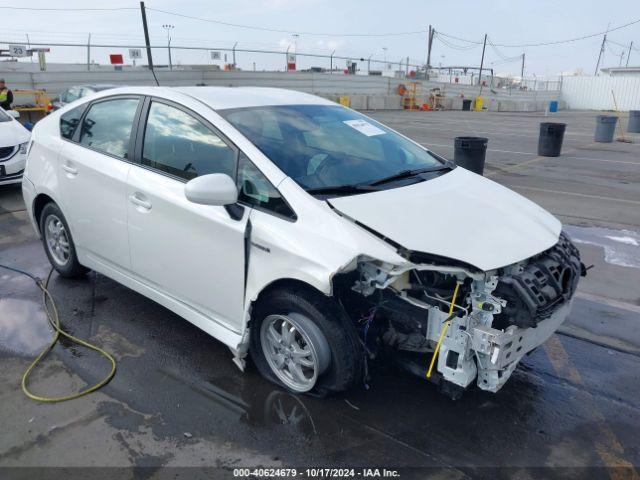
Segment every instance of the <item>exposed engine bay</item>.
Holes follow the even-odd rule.
[[[363,345],[369,359],[390,351],[411,371],[438,383],[444,392],[456,397],[475,381],[480,389],[496,392],[504,385],[523,356],[544,342],[560,325],[566,317],[580,277],[586,275],[586,267],[581,263],[579,253],[566,234],[562,233],[557,243],[548,250],[520,262],[499,269],[483,272],[467,264],[415,252],[403,252],[411,266],[398,267],[366,259],[359,259],[356,269],[336,280],[342,287],[340,301],[360,328]]]

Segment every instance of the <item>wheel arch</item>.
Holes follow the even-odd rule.
[[[41,235],[40,228],[40,217],[43,210],[46,204],[51,203],[55,203],[60,208],[61,208],[59,204],[49,195],[45,193],[38,193],[34,199],[32,209],[34,222],[37,225],[38,231]]]

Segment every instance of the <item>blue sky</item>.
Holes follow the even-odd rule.
[[[560,40],[602,31],[640,18],[640,0],[611,0],[607,2],[587,0],[538,0],[532,1],[498,0],[445,2],[441,1],[287,0],[249,1],[245,0],[185,1],[147,0],[147,7],[227,22],[302,32],[331,33],[327,36],[300,34],[296,41],[299,52],[330,53],[335,49],[336,55],[384,59],[396,62],[409,56],[411,63],[424,63],[426,59],[426,33],[383,37],[354,37],[341,34],[372,34],[426,30],[431,23],[438,31],[470,40],[481,40],[486,31],[495,44],[517,44]],[[115,0],[108,3],[93,1],[25,1],[11,0],[0,3],[5,6],[56,8],[129,7],[134,9],[120,11],[50,12],[1,10],[3,27],[0,40],[25,43],[27,32],[32,42],[85,42],[90,31],[93,43],[142,44],[142,31],[137,1]],[[236,41],[239,48],[266,49],[283,51],[295,40],[291,34],[238,28],[177,17],[150,10],[148,16],[153,44],[166,45],[166,35],[162,24],[173,24],[172,44],[231,48]],[[543,47],[487,48],[485,65],[494,67],[497,73],[520,73],[519,59],[500,63],[502,59],[526,54],[526,75],[550,75],[582,69],[589,74],[593,73],[602,37],[561,45]],[[432,54],[432,65],[479,65],[482,46],[461,50],[455,47],[470,45],[450,38],[451,47],[436,39]],[[638,51],[632,51],[630,65],[640,65],[640,23],[612,33],[604,57],[604,66],[617,66],[620,62],[620,52],[625,52],[622,62],[626,64],[626,49],[622,47],[634,39]],[[252,69],[254,61],[258,70],[284,66],[284,55],[265,55],[237,53],[237,62],[242,69]],[[48,61],[86,61],[86,50],[82,48],[53,47]],[[173,51],[174,63],[211,63],[208,51]],[[92,49],[92,59],[105,64],[108,53],[127,53],[125,48]],[[328,66],[328,60],[298,58],[300,67]],[[154,53],[155,63],[167,63],[167,52],[165,48]]]

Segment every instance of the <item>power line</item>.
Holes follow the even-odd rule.
[[[620,47],[627,49],[629,48],[629,45],[627,45],[617,42],[613,41],[608,39],[607,42],[611,43]],[[631,46],[632,50],[634,50],[640,52],[640,48],[635,47]]]
[[[311,36],[346,37],[379,37],[398,36],[422,34],[426,34],[427,30],[421,30],[401,32],[381,33],[377,34],[353,33],[333,33],[311,32],[274,28],[263,27],[240,24],[199,17],[173,12],[147,7],[147,10],[183,18],[233,27],[240,28],[263,31],[292,34],[299,34]]]
[[[596,37],[631,26],[632,25],[640,23],[640,19],[638,19],[613,28],[610,28],[606,31],[590,34],[579,37],[568,39],[555,41],[534,43],[514,44],[495,44],[493,46],[509,48],[514,48],[533,47],[554,45],[574,42],[590,38]],[[481,44],[481,42],[470,40],[444,33],[439,31],[438,34],[457,40],[468,43]]]
[[[489,36],[488,41],[488,42],[492,49],[502,60],[506,60],[511,58],[513,58],[506,55],[501,52],[500,51],[491,40]]]
[[[474,44],[465,46],[457,45],[451,42],[444,38],[439,36],[437,31],[436,30],[435,35],[440,41],[442,43],[446,46],[452,49],[459,50],[471,50],[469,49],[477,48],[479,45]]]
[[[119,7],[91,8],[50,8],[24,7],[4,6],[0,6],[0,9],[14,10],[33,11],[60,11],[71,12],[78,11],[76,12],[87,11],[110,11],[133,10],[138,10],[134,7]]]

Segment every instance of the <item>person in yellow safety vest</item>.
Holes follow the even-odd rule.
[[[0,106],[5,110],[10,110],[13,102],[13,92],[5,86],[5,79],[0,79]]]

